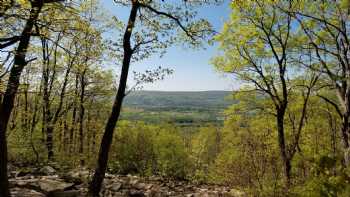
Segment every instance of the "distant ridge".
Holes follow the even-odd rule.
[[[129,94],[125,99],[124,105],[128,107],[135,107],[147,109],[162,108],[162,109],[166,108],[171,109],[175,108],[180,109],[186,110],[195,109],[202,109],[211,110],[209,109],[218,110],[223,109],[234,103],[234,101],[228,98],[233,93],[230,91],[168,91],[153,91],[144,90],[140,91],[136,91]]]
[[[169,93],[173,92],[178,93],[191,93],[206,92],[225,92],[229,93],[233,91],[223,90],[196,90],[192,91],[192,90],[190,91],[184,90],[183,91],[179,90],[181,91],[175,90],[176,91],[172,90],[169,91],[165,90],[136,90],[138,91],[133,91],[133,93],[142,92],[162,92]]]

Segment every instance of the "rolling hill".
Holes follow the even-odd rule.
[[[134,120],[140,120],[153,123],[165,122],[170,123],[177,123],[183,125],[188,125],[206,123],[215,123],[222,122],[223,116],[222,111],[235,102],[230,98],[231,92],[227,91],[210,91],[188,92],[178,92],[156,91],[134,91],[125,98],[124,107],[124,112],[121,119]]]

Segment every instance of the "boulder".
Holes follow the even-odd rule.
[[[134,186],[139,183],[139,179],[138,178],[134,176],[130,176],[129,178],[128,176],[129,180],[128,183],[133,186]]]
[[[113,183],[110,188],[110,190],[115,192],[119,191],[122,187],[122,183]]]
[[[43,191],[48,194],[51,193],[61,191],[69,190],[75,184],[71,183],[68,183],[56,180],[46,179],[43,179],[39,180],[38,184],[42,192]]]
[[[136,189],[141,190],[146,190],[147,184],[143,183],[135,183],[137,184],[133,185]]]
[[[49,166],[46,166],[42,167],[40,170],[39,168],[39,173],[43,175],[55,175],[57,172],[53,167]]]
[[[89,178],[91,174],[90,171],[86,170],[75,170],[71,171],[64,175],[64,177],[68,178],[69,176],[69,178],[78,182],[80,182],[77,180],[83,181],[87,181]]]
[[[83,182],[82,178],[76,177],[77,176],[72,176],[69,174],[64,174],[60,177],[67,182],[69,182],[73,183],[77,185],[82,184]]]

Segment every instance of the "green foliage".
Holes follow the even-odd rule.
[[[113,148],[112,155],[113,158],[111,162],[112,164],[112,170],[122,174],[134,173],[138,173],[143,175],[151,169],[152,169],[153,149],[153,133],[149,128],[142,124],[131,125],[131,124],[126,122],[122,122],[119,126],[118,132],[116,135],[115,140],[116,142]]]
[[[165,176],[183,179],[187,177],[188,158],[188,154],[186,154],[183,140],[182,139],[177,130],[171,129],[171,126],[161,130],[157,133],[155,146],[157,162],[159,170],[160,175]]]
[[[310,196],[341,197],[350,196],[350,170],[344,163],[343,157],[344,151],[341,143],[344,133],[339,132],[346,121],[349,86],[349,68],[345,69],[348,62],[348,17],[349,1],[282,1],[264,0],[250,1],[237,0],[230,3],[232,12],[221,33],[215,37],[221,53],[212,60],[216,69],[222,72],[233,74],[243,83],[231,100],[224,100],[232,93],[223,91],[193,92],[155,92],[143,91],[131,92],[126,98],[121,120],[117,125],[110,154],[109,170],[114,173],[147,176],[157,175],[169,178],[190,180],[196,183],[224,184],[244,191],[250,196]],[[46,162],[47,146],[45,129],[52,125],[54,132],[53,138],[55,160],[59,166],[75,167],[79,165],[94,168],[98,152],[97,148],[110,111],[115,90],[114,73],[100,65],[114,63],[123,58],[122,35],[114,44],[105,34],[110,30],[117,35],[122,33],[123,24],[118,18],[108,16],[95,0],[75,4],[73,9],[60,9],[63,5],[45,5],[34,30],[40,36],[33,36],[27,57],[44,57],[28,64],[23,72],[8,130],[9,160],[14,163],[35,164],[39,162]],[[210,24],[204,19],[195,20],[195,7],[206,3],[187,2],[186,6],[160,1],[140,1],[140,10],[135,28],[131,37],[133,61],[143,60],[155,54],[163,55],[168,47],[178,43],[190,43],[196,47],[200,45],[194,38],[204,39],[213,33]],[[0,38],[8,38],[19,35],[29,14],[30,2],[25,0],[6,1],[0,8]],[[173,70],[159,68],[154,71],[149,70],[144,74],[135,74],[136,83],[159,81]],[[8,79],[7,70],[14,52],[4,50],[0,67],[0,93],[4,91]],[[291,183],[287,185],[285,180],[284,163],[280,150],[285,150],[287,157],[291,162]],[[279,138],[282,132],[277,132],[276,117],[284,105],[283,138]],[[147,6],[174,14],[179,21],[151,9]],[[117,5],[130,6],[123,1],[115,1]],[[322,58],[317,52],[322,51]]]
[[[303,185],[294,188],[294,193],[299,196],[307,196],[314,197],[318,196],[323,197],[344,197],[350,195],[350,188],[349,184],[350,178],[349,173],[347,169],[337,169],[336,161],[338,161],[333,157],[325,155],[320,155],[313,164],[312,172],[314,176],[309,177]]]
[[[157,174],[162,176],[180,179],[186,178],[189,165],[188,154],[185,150],[184,142],[178,130],[169,126],[164,125],[162,126],[156,126],[146,125],[143,123],[132,124],[131,122],[123,121],[119,126],[115,139],[115,143],[111,154],[112,158],[111,165],[111,170],[123,174],[127,174],[131,173],[143,175],[143,176],[148,175]]]
[[[196,182],[203,183],[210,181],[210,173],[213,169],[211,167],[215,161],[215,160],[223,148],[222,143],[223,138],[221,129],[213,126],[209,126],[207,127],[203,127],[199,128],[197,132],[193,135],[191,143],[191,153],[192,159],[194,163],[195,171],[193,175],[192,180]]]

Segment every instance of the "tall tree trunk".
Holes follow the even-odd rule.
[[[284,122],[285,109],[281,109],[277,110],[277,126],[278,138],[278,142],[282,159],[284,170],[286,180],[286,184],[287,188],[290,186],[291,180],[291,163],[288,153],[287,147],[285,141]]]
[[[349,120],[350,122],[350,87],[348,87],[350,84],[350,73],[349,75],[345,75],[347,76],[347,80],[344,80],[342,84],[344,85],[342,87],[338,87],[337,92],[337,94],[338,100],[340,104],[340,108],[337,109],[340,111],[342,119],[341,126],[341,135],[343,147],[344,157],[344,163],[345,167],[349,166],[350,164],[350,145],[349,141],[350,129]],[[346,71],[349,72],[350,72],[350,71]]]
[[[97,164],[93,178],[89,186],[89,195],[95,197],[99,196],[99,193],[101,189],[102,182],[104,178],[107,166],[108,160],[108,156],[112,141],[114,130],[115,127],[119,118],[123,100],[125,96],[125,93],[130,63],[133,52],[130,41],[132,33],[136,19],[139,6],[138,1],[132,1],[132,5],[128,22],[124,35],[123,40],[123,47],[124,53],[121,73],[119,83],[119,85],[112,109],[112,110],[105,128],[100,147]]]
[[[346,113],[343,114],[342,120],[341,133],[343,145],[344,157],[344,162],[345,166],[349,166],[350,162],[350,154],[349,137],[350,130],[349,125],[349,116],[350,114],[346,112]]]
[[[97,130],[96,126],[92,126],[92,143],[91,141],[92,145],[91,148],[91,152],[94,156],[96,152],[96,144]],[[97,117],[100,117],[100,113],[99,109],[95,110],[97,111],[96,113]]]
[[[63,153],[66,155],[68,153],[68,149],[69,147],[67,145],[69,140],[69,136],[68,133],[69,129],[67,121],[67,118],[68,120],[67,116],[66,116],[63,121],[64,121],[63,124],[64,125],[63,130],[63,142],[64,146],[63,149]]]
[[[5,93],[3,97],[3,101],[0,106],[0,169],[0,194],[5,197],[10,196],[8,185],[7,168],[7,148],[6,131],[9,120],[14,103],[15,96],[17,92],[19,85],[20,77],[24,67],[27,63],[25,59],[31,36],[31,34],[34,24],[38,17],[40,12],[43,5],[43,1],[33,1],[29,19],[28,19],[22,32],[19,44],[15,52],[14,63],[11,69],[10,75]]]
[[[34,154],[35,154],[36,159],[35,161],[36,163],[39,162],[39,154],[34,145],[33,138],[33,134],[35,130],[36,125],[38,121],[37,119],[38,103],[38,98],[41,92],[41,86],[40,84],[39,91],[39,95],[36,96],[34,103],[34,108],[32,113],[33,113],[31,121],[30,132],[30,145]]]
[[[75,82],[74,99],[73,109],[72,113],[72,117],[70,131],[70,144],[69,142],[70,147],[69,150],[70,154],[74,153],[75,149],[74,143],[75,129],[76,121],[77,107],[77,103],[78,91],[79,77],[77,73],[76,75]]]
[[[85,111],[84,102],[85,90],[86,86],[85,79],[86,70],[85,68],[82,74],[81,73],[80,82],[81,86],[80,97],[80,103],[79,122],[79,135],[80,141],[79,145],[80,163],[81,167],[85,165],[84,155],[83,157],[84,149],[84,131],[83,133],[84,127],[84,121]]]
[[[29,120],[28,116],[29,112],[28,105],[29,105],[28,100],[28,94],[29,88],[29,84],[26,84],[26,87],[24,89],[24,113],[21,114],[21,118],[22,124],[21,122],[22,131],[23,131],[27,132],[29,129],[29,123],[28,119]]]
[[[54,125],[51,124],[53,123],[49,123],[48,127],[47,125],[46,134],[46,139],[47,155],[48,161],[52,161],[54,156],[53,147],[53,135]]]
[[[90,110],[88,110],[87,113],[87,120],[86,127],[85,125],[87,135],[86,136],[86,146],[85,146],[86,148],[85,149],[87,153],[86,155],[88,159],[89,157],[90,159],[91,154],[90,147],[91,143],[90,142],[91,136],[90,125],[91,125],[90,123],[91,119]]]
[[[51,141],[52,137],[52,131],[53,129],[51,125],[52,117],[51,111],[50,108],[50,90],[49,85],[50,87],[49,78],[50,72],[49,67],[48,52],[48,45],[45,39],[42,39],[43,57],[42,73],[43,83],[43,116],[42,118],[43,132],[46,136],[46,143],[48,159],[50,161],[53,156],[53,152],[49,149],[52,149],[52,145]]]

